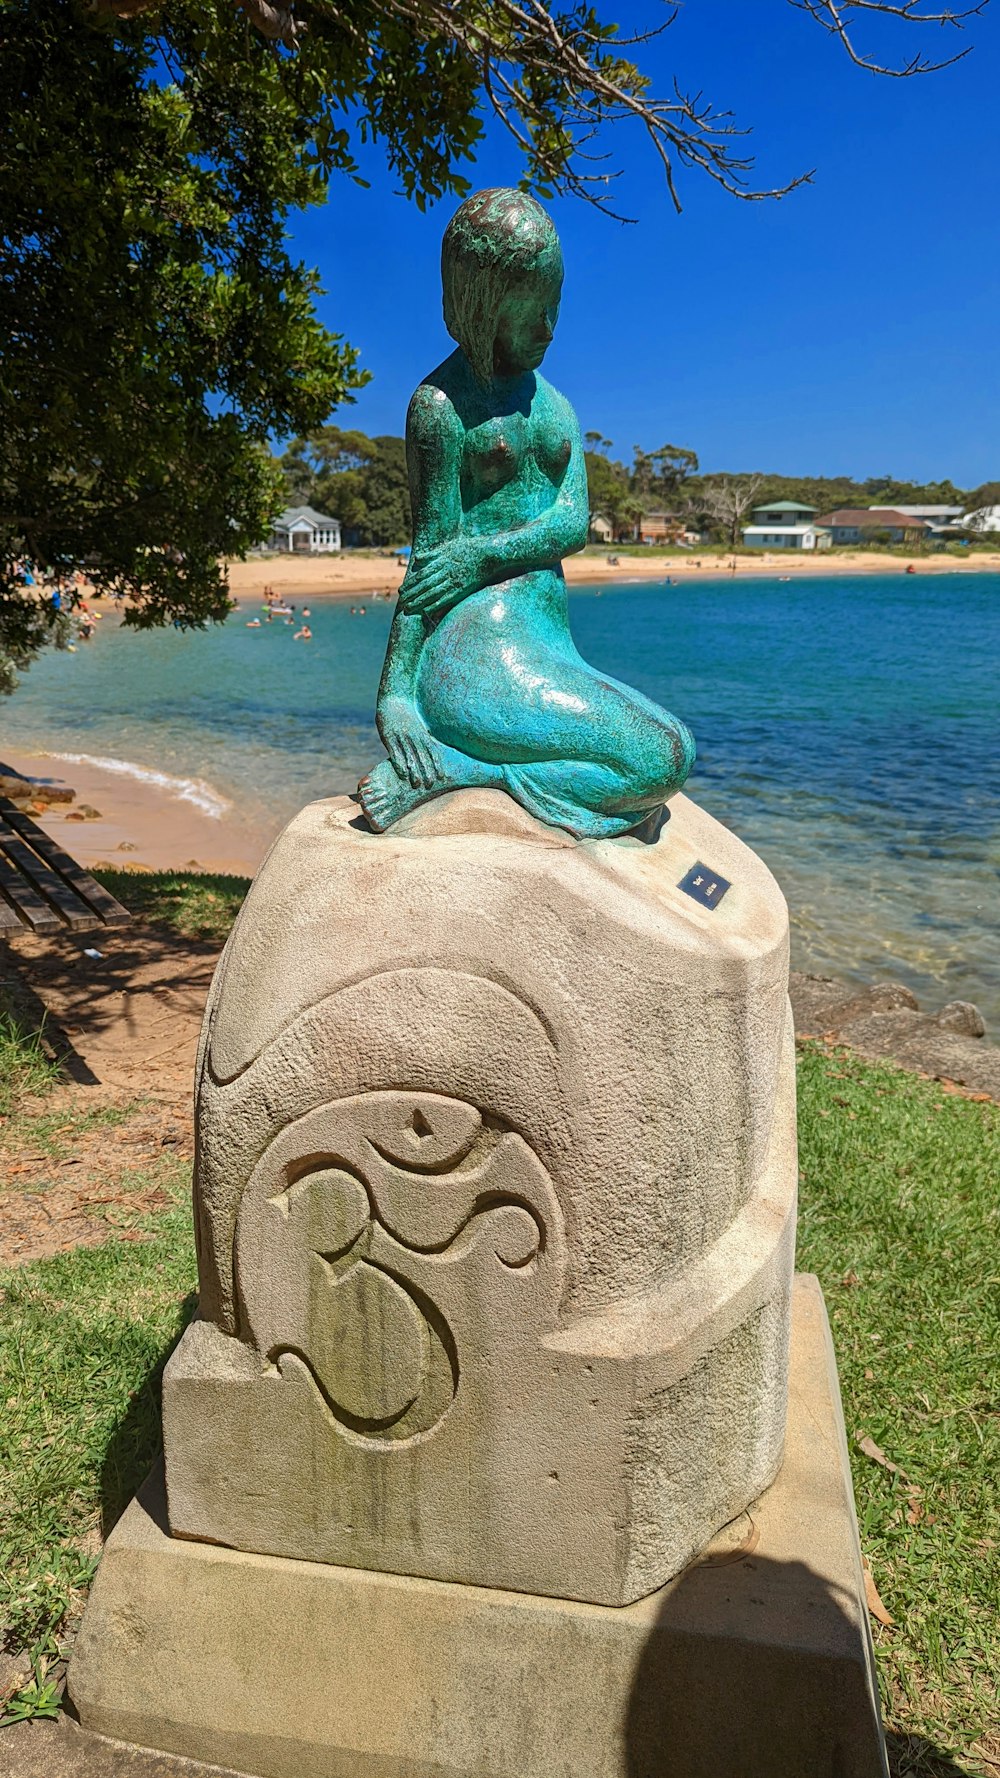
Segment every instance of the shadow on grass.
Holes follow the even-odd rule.
[[[921,1736],[890,1733],[886,1736],[890,1778],[969,1778],[974,1770],[972,1765],[957,1763],[950,1753]]]
[[[158,1047],[161,1032],[151,1030],[174,1010],[196,1029],[215,964],[250,883],[246,878],[176,872],[140,874],[101,870],[95,874],[137,916],[132,927],[80,933],[60,932],[43,937],[25,931],[10,935],[10,943],[0,943],[0,995],[29,1031],[44,1030],[45,1042],[67,1079],[88,1087],[101,1082],[85,1058],[92,1044],[106,1043],[109,1033],[122,1033],[122,1044],[148,1042]]]
[[[78,1084],[90,1086],[98,1084],[97,1077],[77,1050],[65,1030],[50,1014],[43,999],[34,988],[22,961],[17,960],[9,945],[0,947],[0,1004],[5,1004],[28,1032],[39,1034],[48,1053],[52,1055],[62,1076]]]
[[[165,1366],[197,1308],[197,1294],[191,1291],[178,1307],[176,1329],[157,1360],[130,1398],[129,1403],[106,1447],[101,1468],[101,1513],[102,1535],[106,1539],[149,1472],[162,1447],[161,1418],[162,1377]]]

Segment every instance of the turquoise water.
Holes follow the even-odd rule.
[[[765,857],[790,900],[795,967],[871,980],[890,978],[908,983],[930,1009],[953,997],[974,999],[1000,1036],[1000,961],[996,937],[1000,772],[996,726],[1000,660],[1000,575],[903,575],[632,586],[576,590],[570,599],[573,632],[585,657],[665,704],[693,727],[700,755],[688,790]],[[91,646],[42,659],[0,711],[0,740],[15,748],[108,757],[189,781],[186,794],[217,808],[229,803],[277,823],[312,797],[350,789],[380,750],[371,715],[393,607],[368,599],[366,616],[351,616],[350,603],[312,601],[312,645],[296,644],[283,623],[247,630],[247,605],[220,630],[135,636],[105,622]]]

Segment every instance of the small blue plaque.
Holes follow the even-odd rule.
[[[716,872],[712,872],[704,864],[697,862],[683,877],[678,886],[683,892],[702,905],[711,908],[716,908],[731,885],[729,881]]]

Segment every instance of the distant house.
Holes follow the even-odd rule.
[[[643,512],[641,519],[635,520],[635,543],[640,544],[687,544],[698,541],[698,532],[690,532],[686,521],[679,512]]]
[[[743,528],[743,539],[746,546],[768,549],[792,549],[809,551],[829,547],[830,537],[815,521],[815,509],[797,502],[782,501],[753,509],[753,523]]]
[[[341,525],[338,519],[322,514],[307,506],[299,506],[285,510],[274,524],[268,546],[274,551],[298,553],[333,553],[341,550]]]
[[[1000,505],[995,504],[980,508],[964,515],[962,523],[964,528],[974,532],[983,533],[991,533],[1000,532]]]
[[[837,545],[869,543],[874,540],[885,540],[895,543],[913,543],[928,539],[931,534],[929,526],[923,519],[896,508],[842,509],[823,516],[817,522],[829,531],[832,542]]]
[[[937,534],[948,530],[963,519],[963,508],[959,506],[935,505],[905,505],[901,504],[890,510],[924,522],[932,534]],[[872,512],[883,512],[891,509],[871,508]]]
[[[588,536],[590,542],[598,544],[606,544],[615,542],[614,528],[610,521],[602,515],[595,513],[590,516]]]
[[[793,501],[777,501],[753,509],[754,524],[775,527],[798,526],[807,524],[816,517],[817,508]]]

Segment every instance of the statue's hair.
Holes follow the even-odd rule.
[[[515,189],[496,188],[475,193],[460,206],[445,231],[442,246],[443,309],[446,329],[461,347],[477,379],[485,385],[493,378],[495,341],[500,307],[511,282],[533,267],[548,248],[559,243],[553,221],[532,196]]]

